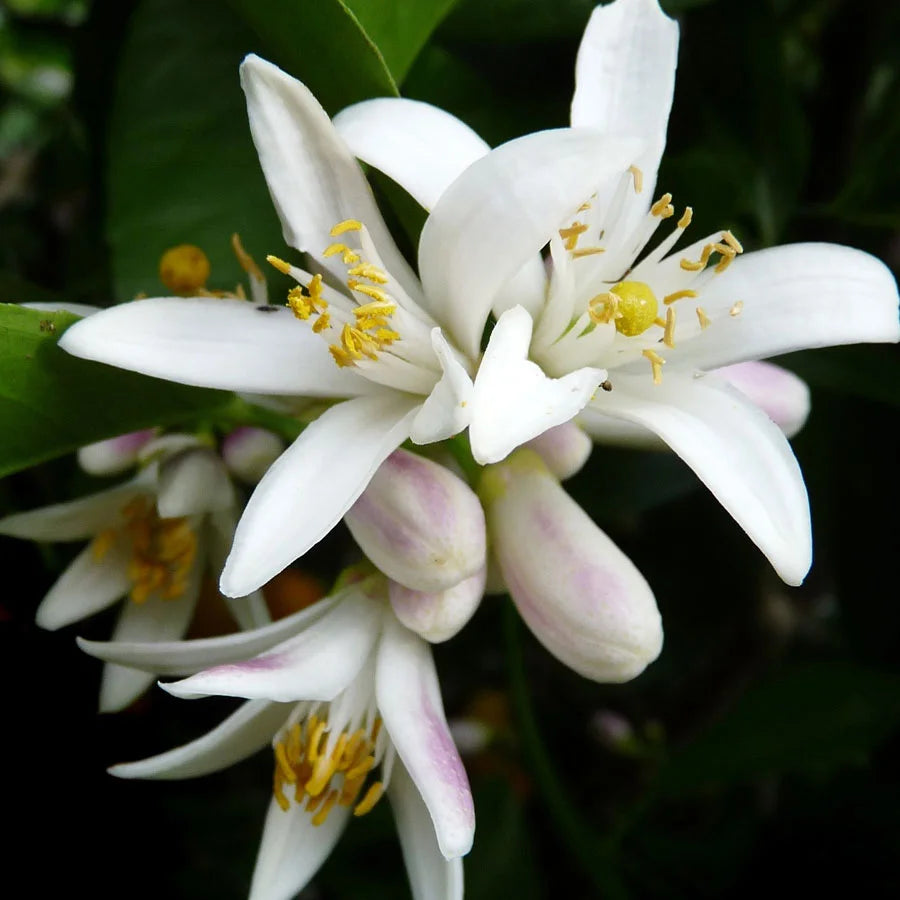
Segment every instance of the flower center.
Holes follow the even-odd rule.
[[[281,737],[274,745],[275,765],[273,783],[273,796],[283,811],[289,811],[291,801],[285,791],[289,787],[293,787],[293,800],[312,814],[312,824],[318,826],[324,823],[335,805],[353,807],[353,815],[360,816],[370,811],[380,798],[384,790],[383,781],[370,780],[369,774],[379,762],[382,754],[376,746],[381,728],[381,718],[376,718],[370,729],[359,728],[351,732],[348,728],[336,734],[330,732],[327,716],[320,719],[314,712],[305,718],[287,727]]]
[[[196,557],[197,545],[196,534],[186,518],[161,519],[152,503],[145,497],[136,497],[121,510],[126,523],[121,530],[107,529],[96,536],[92,544],[93,557],[99,562],[107,555],[120,533],[124,534],[131,542],[131,556],[126,572],[132,585],[129,596],[134,603],[144,604],[154,592],[164,600],[174,600],[183,596]]]
[[[614,322],[617,332],[630,337],[642,334],[657,322],[658,304],[652,289],[645,282],[631,281],[623,281],[604,294],[597,295],[589,302],[590,318],[596,323],[605,323]]]

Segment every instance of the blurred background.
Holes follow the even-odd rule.
[[[896,862],[900,844],[900,601],[895,573],[900,552],[897,421],[900,359],[894,346],[863,346],[795,354],[780,360],[813,387],[813,414],[794,444],[810,489],[816,561],[803,588],[787,588],[712,497],[674,456],[598,449],[568,488],[641,569],[655,590],[667,631],[663,656],[631,685],[602,687],[574,676],[540,647],[502,598],[488,598],[461,636],[435,650],[448,714],[471,745],[467,761],[479,818],[475,849],[466,861],[467,898],[702,898],[847,891],[885,896],[900,888]],[[231,288],[241,275],[227,242],[235,230],[257,259],[284,246],[249,137],[236,66],[246,52],[258,52],[308,83],[332,115],[350,102],[392,92],[442,105],[495,144],[538,128],[566,125],[577,45],[593,4],[588,0],[384,0],[5,0],[0,9],[0,301],[63,300],[103,305],[163,290],[156,271],[163,250],[184,241],[202,246],[212,261],[212,286]],[[900,267],[900,4],[837,0],[663,0],[682,28],[678,81],[660,187],[694,207],[698,233],[730,227],[748,249],[806,239],[852,244]],[[75,649],[74,633],[103,640],[113,621],[104,615],[57,634],[40,633],[31,623],[38,602],[75,550],[2,539],[0,543],[4,748],[10,863],[41,898],[85,888],[92,897],[243,898],[246,894],[270,787],[272,758],[264,753],[219,775],[187,783],[128,783],[106,776],[106,765],[156,753],[201,734],[231,708],[225,700],[179,701],[156,690],[119,716],[95,714],[100,665]],[[395,898],[408,893],[389,810],[384,804],[352,826],[304,898]],[[65,457],[0,481],[0,515],[99,489]],[[347,555],[350,536],[338,530],[298,565],[304,585],[327,584]],[[411,254],[422,213],[383,178],[378,195]]]

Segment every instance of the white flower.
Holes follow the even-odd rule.
[[[158,298],[123,304],[70,327],[59,344],[74,354],[186,383],[260,394],[345,399],[322,414],[273,465],[255,491],[240,522],[221,582],[224,593],[238,596],[258,587],[324,536],[357,499],[380,464],[407,438],[422,444],[450,437],[469,425],[473,378],[480,355],[480,337],[492,304],[505,293],[525,261],[534,259],[547,240],[547,222],[558,221],[581,200],[587,182],[625,167],[640,145],[634,141],[568,129],[529,136],[498,149],[482,164],[460,198],[477,211],[462,221],[458,201],[430,217],[419,255],[420,284],[391,239],[360,168],[322,109],[304,86],[270,64],[251,55],[240,68],[254,140],[288,243],[315,259],[316,275],[274,258],[272,263],[298,280],[287,310],[218,298]],[[537,398],[547,407],[546,426],[563,423],[585,404],[598,383],[597,372],[590,368],[541,387]],[[534,208],[514,190],[528,172],[553,168],[554,200]],[[448,273],[467,272],[462,290],[447,293]]]
[[[112,639],[124,641],[167,641],[182,636],[190,624],[206,570],[218,571],[227,552],[236,522],[233,491],[222,463],[214,453],[189,435],[169,435],[147,442],[143,433],[112,440],[118,444],[93,445],[87,456],[91,463],[121,471],[119,454],[134,460],[133,445],[138,442],[145,466],[128,482],[83,498],[0,518],[0,534],[40,541],[91,541],[55,582],[37,610],[36,621],[43,628],[55,630],[95,614],[125,597]],[[152,683],[154,675],[113,664],[104,668],[100,696],[100,711],[115,711],[126,707]],[[261,595],[252,595],[229,604],[240,625],[248,628],[267,620]]]
[[[192,698],[214,694],[247,698],[247,702],[212,732],[182,747],[139,762],[115,766],[110,772],[126,778],[182,779],[218,771],[271,744],[274,754],[274,786],[250,893],[251,900],[289,900],[314,876],[351,818],[368,812],[385,792],[391,800],[414,897],[450,900],[462,897],[462,856],[470,850],[474,833],[474,811],[466,774],[447,725],[429,645],[398,623],[388,607],[386,578],[378,574],[352,584],[308,609],[263,628],[223,638],[152,645],[80,642],[83,648],[100,658],[171,674],[205,670],[164,687],[177,696]]]
[[[431,259],[445,241],[454,240],[453,264],[421,275],[441,324],[452,327],[466,353],[476,352],[482,322],[462,319],[471,293],[482,291],[484,258],[500,248],[467,228],[488,209],[520,207],[523,221],[540,223],[552,262],[551,275],[510,229],[505,246],[516,291],[504,291],[493,306],[497,321],[477,373],[471,402],[470,439],[474,458],[482,464],[500,461],[518,445],[544,432],[566,408],[557,395],[558,385],[580,372],[586,391],[573,391],[566,419],[579,412],[581,425],[598,440],[647,442],[647,434],[665,442],[687,462],[765,554],[785,581],[799,584],[811,564],[811,537],[806,489],[792,451],[770,412],[789,433],[801,424],[809,404],[804,387],[778,369],[713,370],[798,349],[866,341],[898,341],[897,287],[887,267],[868,254],[833,244],[799,244],[746,253],[731,232],[719,231],[672,253],[692,218],[690,207],[677,216],[669,193],[652,200],[673,93],[679,30],[653,0],[617,0],[594,10],[578,53],[571,133],[594,128],[607,135],[641,138],[644,150],[614,178],[586,172],[578,199],[560,216],[558,182],[562,169],[579,179],[569,159],[546,159],[542,166],[497,177],[485,145],[463,124],[425,104],[397,99],[372,100],[344,110],[334,122],[355,153],[403,186],[432,212],[420,240],[419,261]],[[649,253],[645,249],[657,228],[669,218],[677,224]]]

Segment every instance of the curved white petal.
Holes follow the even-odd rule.
[[[522,307],[516,307],[503,314],[493,330],[476,378],[472,404],[470,439],[473,456],[481,464],[495,463],[503,459],[517,446],[574,417],[588,402],[606,376],[606,370],[591,368],[579,369],[559,379],[548,378],[538,365],[527,359],[533,325],[531,317]]]
[[[272,64],[249,54],[240,67],[241,84],[246,96],[250,128],[264,174],[288,244],[311,255],[342,283],[347,276],[339,256],[325,258],[322,253],[332,241],[328,233],[334,225],[347,219],[360,220],[365,224],[388,271],[417,303],[422,294],[418,282],[387,230],[361,169],[323,109],[305,86]]]
[[[413,900],[462,900],[464,884],[462,859],[458,857],[448,860],[441,853],[437,843],[433,825],[427,809],[415,785],[401,762],[397,762],[392,772],[388,793],[395,820],[412,893]]]
[[[312,825],[312,816],[300,804],[292,803],[288,811],[284,811],[273,798],[269,805],[250,889],[249,900],[291,900],[315,875],[338,841],[351,815],[351,807],[335,805],[325,822],[318,826]]]
[[[544,462],[556,478],[561,481],[573,476],[580,471],[589,458],[593,446],[590,436],[573,420],[551,428],[530,441],[525,446],[539,454]]]
[[[525,261],[512,278],[499,288],[492,305],[492,313],[497,319],[506,311],[518,305],[523,307],[536,319],[544,307],[547,287],[547,273],[542,257],[538,253]]]
[[[578,53],[576,65],[576,85],[571,108],[571,125],[597,128],[610,135],[628,135],[645,139],[648,145],[641,157],[633,160],[644,172],[644,190],[649,201],[654,189],[657,171],[665,143],[668,119],[673,97],[678,46],[678,24],[664,14],[656,0],[618,0],[595,9],[587,25]]]
[[[259,655],[237,662],[216,666],[180,681],[161,685],[168,692],[180,697],[195,698],[215,694],[286,702],[302,700],[330,701],[352,681],[366,661],[379,633],[383,600],[374,600],[361,589],[350,594],[305,630]]]
[[[55,630],[92,615],[110,606],[129,591],[131,583],[127,573],[128,550],[117,542],[102,559],[96,559],[92,544],[85,548],[71,563],[51,588],[38,608],[35,620],[38,626],[50,630]]]
[[[372,475],[389,454],[409,436],[411,422],[421,403],[420,399],[391,391],[369,397],[358,398],[333,406],[307,428],[270,468],[253,493],[235,532],[233,546],[219,583],[223,593],[230,596],[243,596],[258,588],[315,544],[333,528],[365,488]]]
[[[466,773],[447,726],[436,672],[429,645],[391,616],[385,618],[384,633],[378,649],[375,680],[376,699],[387,731],[423,800],[431,816],[441,853],[448,859],[466,854],[471,849],[475,824],[473,802]]]
[[[714,376],[695,377],[668,371],[659,385],[654,385],[649,377],[619,376],[612,392],[599,394],[594,406],[606,414],[631,421],[653,430],[689,465],[767,557],[781,577],[789,584],[800,584],[811,566],[812,549],[808,500],[800,468],[782,431],[759,409],[734,388]]]
[[[114,776],[127,779],[176,780],[197,777],[219,771],[245,759],[269,744],[273,736],[286,720],[292,705],[256,700],[246,702],[214,729],[201,737],[169,751],[139,761],[114,765],[107,771]]]
[[[444,193],[424,226],[419,246],[419,267],[430,313],[447,325],[458,346],[474,359],[478,354],[484,323],[499,290],[540,251],[568,215],[590,196],[596,185],[613,172],[626,168],[640,149],[640,142],[599,135],[589,129],[565,129],[535,133],[505,144],[468,167]]]
[[[767,414],[789,438],[798,433],[805,423],[810,411],[810,391],[805,382],[795,374],[779,366],[763,361],[749,361],[714,370],[710,373],[727,381]]]
[[[182,298],[162,297],[123,303],[74,324],[63,335],[58,344],[73,355],[185,384],[245,392],[330,397],[349,396],[366,392],[368,383],[350,370],[336,367],[325,342],[284,307],[257,306],[246,301],[218,298]]]
[[[228,473],[220,457],[208,447],[184,451],[166,462],[160,468],[157,509],[161,518],[176,518],[226,509],[235,504],[235,496]]]
[[[271,648],[307,628],[320,619],[330,610],[338,598],[325,598],[312,606],[265,626],[220,637],[152,643],[116,641],[102,642],[77,638],[78,645],[83,651],[96,658],[160,675],[181,675],[192,674],[209,667],[248,659]]]
[[[134,498],[142,495],[147,496],[153,493],[156,468],[145,470],[135,478],[125,483],[101,492],[70,501],[10,515],[0,519],[0,534],[39,541],[71,541],[87,539],[119,522],[122,509]]]
[[[742,255],[724,273],[712,279],[698,300],[714,324],[667,352],[665,357],[705,370],[747,360],[762,358],[801,349],[861,342],[897,342],[900,338],[897,283],[889,269],[875,257],[852,248],[822,242],[776,247]],[[728,311],[738,300],[744,304],[740,315],[728,316]]]
[[[596,405],[587,405],[579,415],[577,421],[595,442],[640,449],[661,450],[666,448],[666,444],[652,431],[639,424],[602,414]]]
[[[432,346],[444,372],[412,422],[410,438],[416,444],[426,444],[446,439],[460,432],[468,425],[471,414],[470,406],[473,390],[472,379],[454,354],[438,328],[434,328],[431,333]]]
[[[387,175],[405,190],[426,210],[432,209],[445,189],[473,162],[489,152],[490,146],[468,126],[448,112],[424,102],[398,98],[379,98],[358,103],[343,110],[334,118],[334,126],[355,156]]]

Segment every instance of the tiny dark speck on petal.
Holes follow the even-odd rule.
[[[261,312],[268,313],[276,311],[277,307],[269,305],[260,305],[255,308]]]

